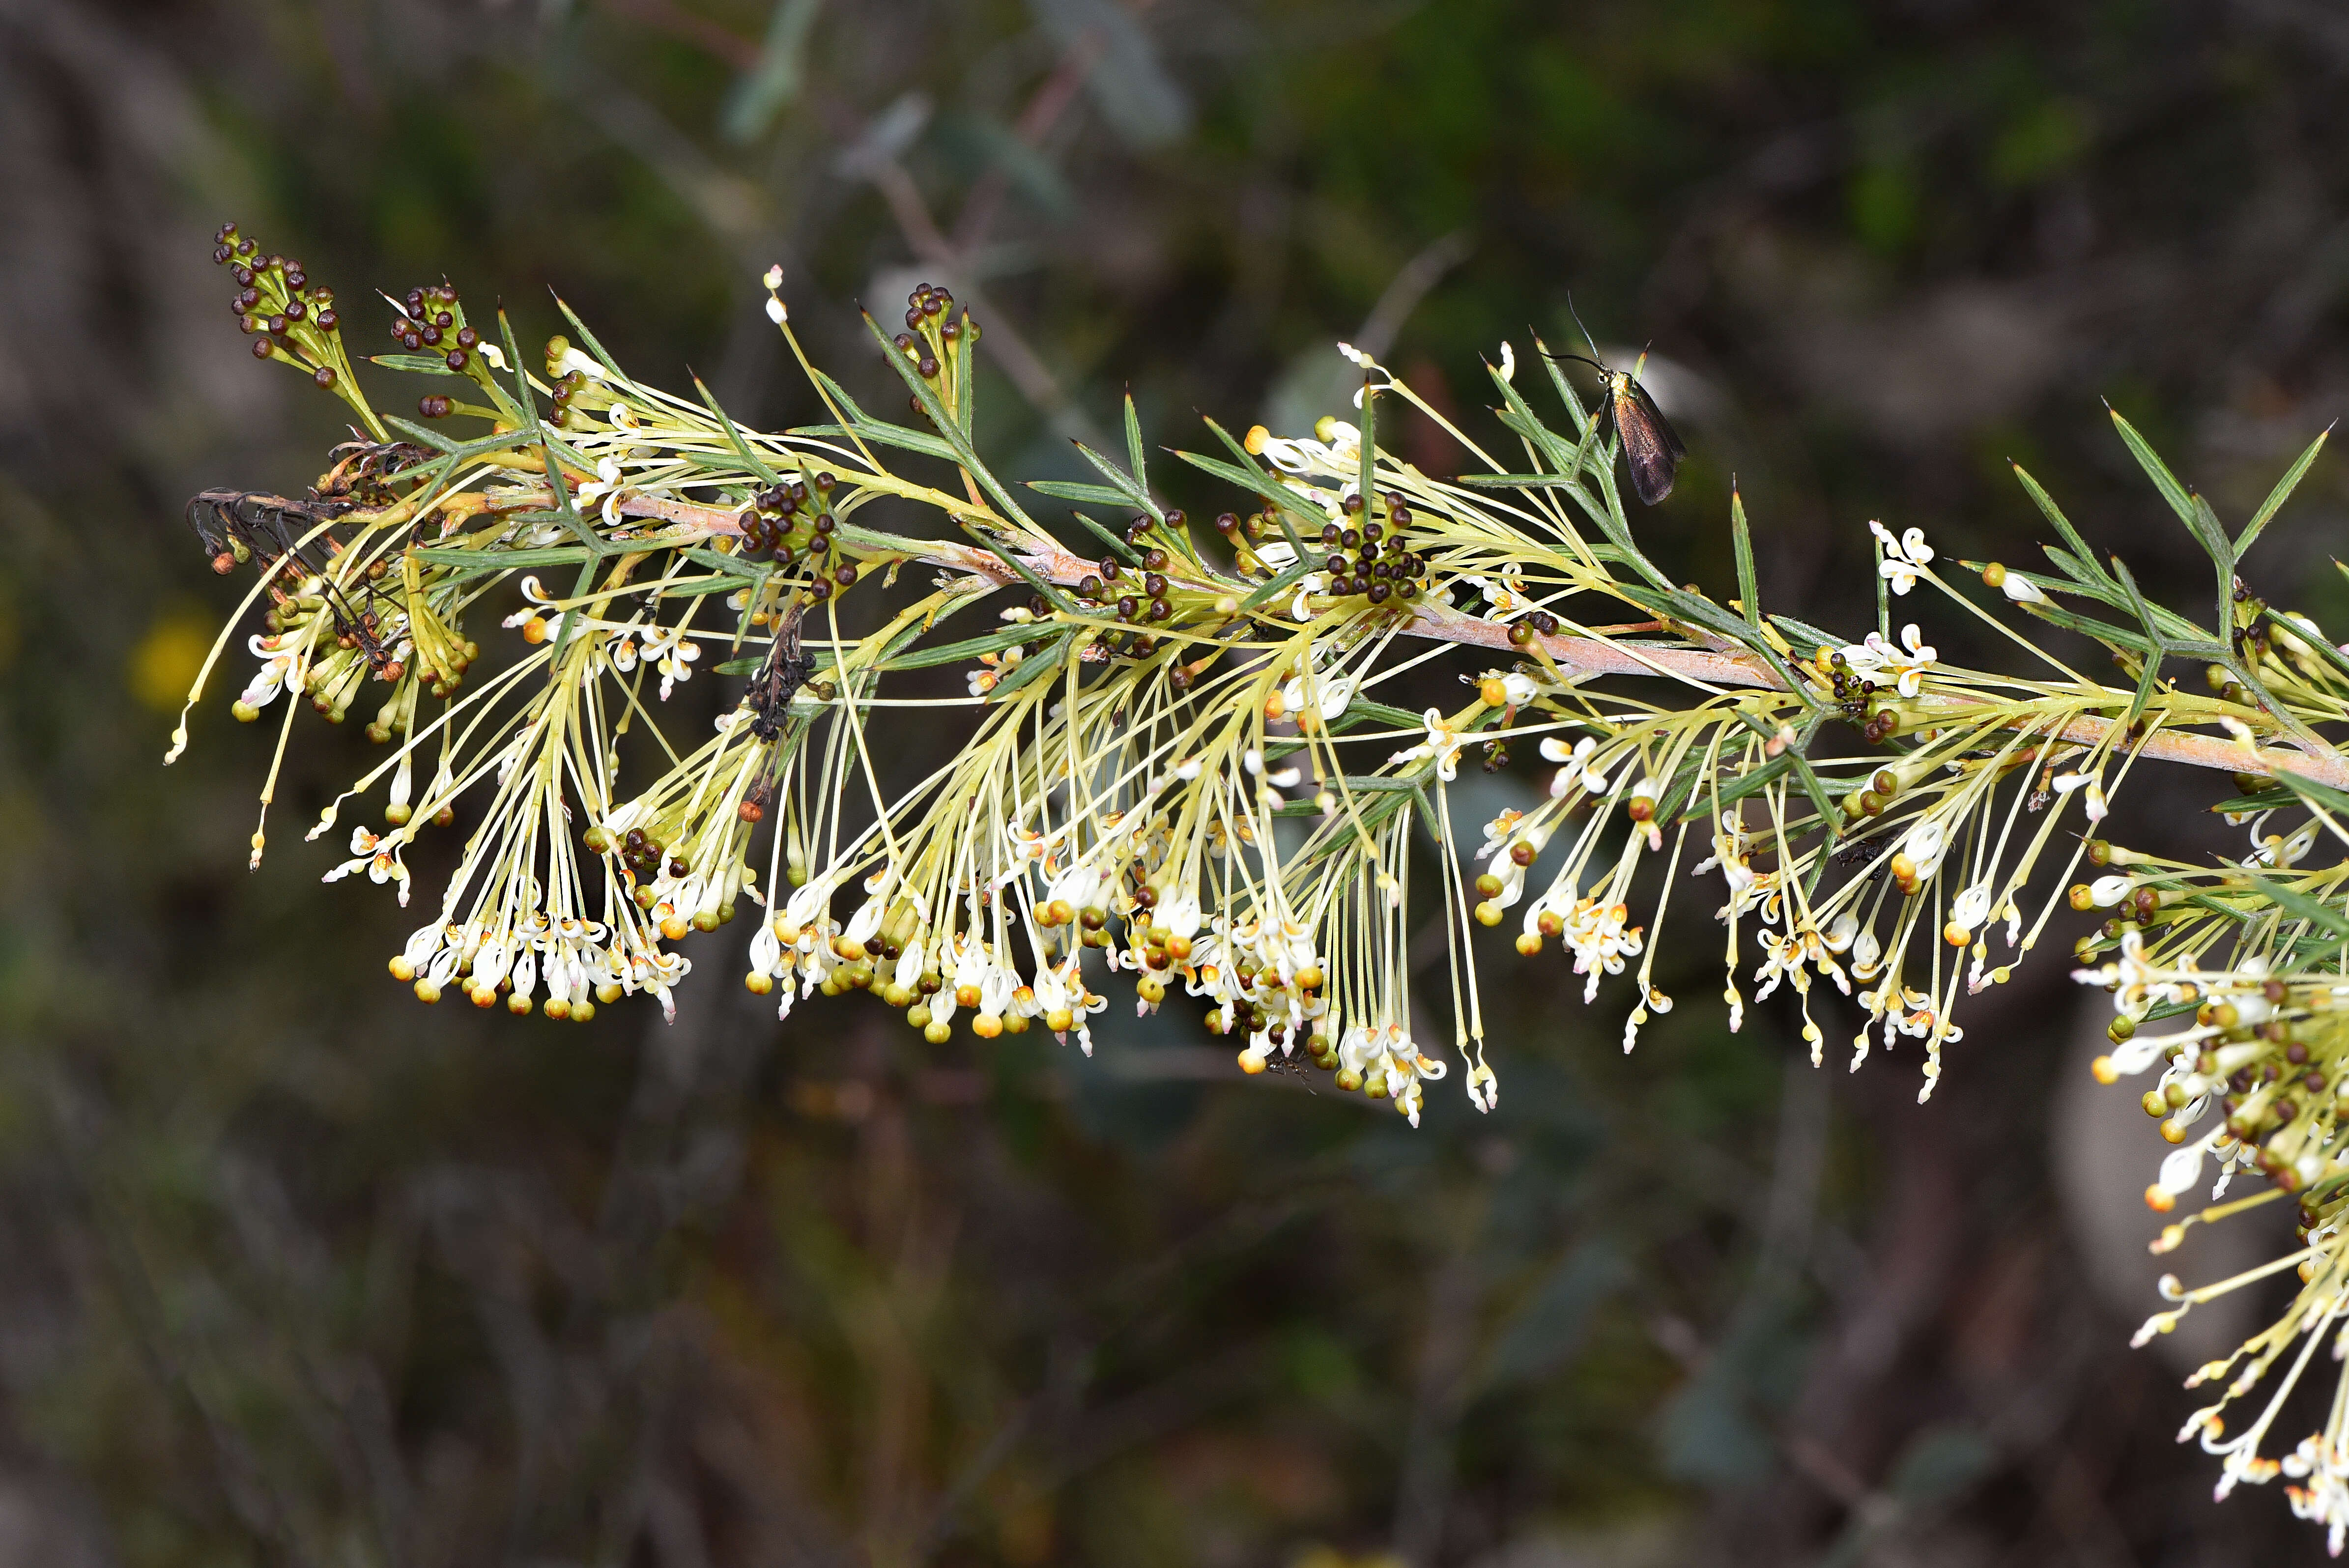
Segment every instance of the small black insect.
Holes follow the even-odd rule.
[[[1847,841],[1833,851],[1830,858],[1837,864],[1871,863],[1878,861],[1894,841],[1889,835],[1879,835],[1869,839]]]
[[[1278,1051],[1266,1057],[1266,1069],[1268,1074],[1294,1076],[1309,1093],[1319,1093],[1312,1088],[1312,1080],[1317,1076],[1316,1070],[1307,1063],[1293,1059]]]
[[[783,718],[796,692],[812,679],[815,672],[814,659],[802,651],[800,633],[801,613],[794,608],[779,629],[763,665],[753,677],[746,696],[752,708],[751,731],[760,740],[772,740],[781,729]]]
[[[189,501],[184,516],[216,571],[225,573],[237,565],[236,547],[241,545],[282,598],[284,589],[305,577],[316,577],[340,641],[361,651],[371,668],[380,671],[392,662],[393,654],[379,636],[378,593],[365,578],[355,584],[361,601],[355,604],[345,586],[336,582],[329,569],[337,544],[319,527],[352,510],[347,499],[318,495],[304,502],[264,492],[208,489]]]

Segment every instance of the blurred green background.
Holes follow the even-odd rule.
[[[675,1026],[632,1005],[580,1029],[414,1006],[382,973],[410,920],[374,890],[315,882],[334,858],[296,833],[363,743],[315,728],[289,770],[265,866],[243,867],[272,727],[232,726],[218,691],[182,763],[158,769],[178,696],[239,586],[211,576],[178,517],[199,487],[300,487],[337,432],[331,401],[246,355],[208,236],[228,216],[337,287],[367,348],[366,293],[447,278],[543,336],[559,289],[636,374],[675,387],[695,366],[739,418],[778,426],[814,411],[759,306],[772,260],[811,350],[857,388],[883,387],[853,312],[926,277],[976,304],[988,327],[982,436],[1008,472],[1049,478],[1130,387],[1155,441],[1195,443],[1196,412],[1295,429],[1340,405],[1339,337],[1364,343],[1473,425],[1497,341],[1568,340],[1567,294],[1610,350],[1639,349],[1695,454],[1649,536],[1718,593],[1732,474],[1755,517],[1773,607],[1843,626],[1869,613],[1865,520],[1922,525],[1943,554],[2025,560],[2040,526],[2005,469],[2018,459],[2154,583],[2203,581],[2102,418],[2107,397],[2233,518],[2343,406],[2349,257],[2349,18],[2320,0],[1844,3],[723,0],[0,0],[0,807],[17,869],[0,879],[0,1562],[68,1564],[1476,1564],[1485,1568],[2313,1563],[2322,1546],[2269,1491],[2209,1502],[2215,1466],[2168,1440],[2194,1400],[2127,1332],[2151,1304],[2140,1191],[2161,1148],[2126,1095],[2089,1096],[2061,944],[1970,1010],[1941,1091],[1920,1109],[1913,1048],[1845,1075],[1846,1010],[1815,1073],[1775,1002],[1725,1033],[1702,892],[1683,903],[1668,982],[1682,1006],[1621,1054],[1619,992],[1586,1011],[1561,960],[1495,959],[1495,1115],[1440,1095],[1422,1131],[1285,1080],[1247,1080],[1177,1019],[1104,1018],[1092,1062],[1034,1035],[932,1048],[869,1003],[812,1001],[781,1027],[708,949]],[[2337,613],[2344,476],[2328,459],[2262,548],[2263,593]],[[2215,780],[2153,783],[2122,815],[2191,845]],[[1539,779],[1525,767],[1464,792],[1472,820]],[[1424,422],[1402,438],[1431,471],[1461,463]],[[1226,503],[1170,475],[1195,512]]]

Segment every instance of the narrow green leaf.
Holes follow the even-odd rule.
[[[2218,802],[2206,809],[2212,813],[2239,813],[2271,810],[2292,805],[2298,798],[2288,789],[2271,789],[2251,795],[2240,796]]]
[[[2334,939],[2323,944],[2327,951],[2349,942],[2349,915],[2298,891],[2253,873],[2250,878],[2254,887],[2284,913],[2318,927]]]
[[[1063,665],[1071,645],[1072,634],[1063,633],[1051,640],[1046,648],[1029,655],[1009,674],[1001,678],[989,695],[997,697],[1016,691],[1059,669]]]
[[[955,422],[963,431],[975,429],[975,395],[977,377],[973,355],[973,335],[968,306],[957,305],[961,328],[949,351],[954,366],[957,393]]]
[[[502,411],[517,424],[517,435],[533,443],[542,435],[542,426],[528,377],[509,317],[501,306],[497,313],[501,340],[516,388],[511,397],[497,386],[495,378],[485,375],[481,383]]]
[[[2234,550],[2224,527],[2204,497],[2195,493],[2189,497],[2192,510],[2189,521],[2189,529],[2218,568],[2222,579],[2230,578],[2234,563]]]
[[[1145,456],[1135,403],[1129,390],[1123,400],[1123,423],[1129,455],[1130,470],[1134,487],[1142,491],[1146,504],[1147,489]]]
[[[387,416],[387,423],[440,452],[460,461],[493,451],[507,450],[526,443],[512,432],[496,434],[461,442],[454,440],[431,428],[398,417]]]
[[[2108,413],[2122,438],[2141,467],[2172,509],[2190,529],[2195,527],[2192,500],[2187,489],[2174,475],[2134,426],[2116,410],[2107,406]]]
[[[737,454],[760,478],[763,485],[773,485],[778,478],[776,471],[758,454],[753,450],[699,377],[695,375],[692,381],[701,400],[719,421]]]
[[[460,376],[463,373],[450,370],[443,356],[395,353],[367,356],[368,363],[392,370],[445,377]]]
[[[2286,771],[2280,771],[2271,775],[2277,783],[2302,799],[2321,807],[2338,817],[2349,817],[2349,793],[2298,774]]]
[[[2143,634],[2109,623],[2085,616],[2052,605],[2034,606],[2037,616],[2054,625],[2083,634],[2112,646],[2148,655],[2156,650]]]
[[[1142,553],[1127,543],[1123,537],[1083,512],[1072,509],[1070,515],[1105,543],[1113,552],[1131,564],[1140,565],[1143,558]]]
[[[1707,813],[1716,805],[1728,805],[1758,792],[1793,769],[1795,758],[1790,751],[1769,760],[1753,770],[1716,785],[1713,789],[1695,794],[1671,820],[1676,822]]]
[[[762,654],[722,662],[712,666],[710,674],[739,676],[757,674],[766,663],[766,655]],[[810,645],[802,651],[810,661],[812,669],[821,672],[835,667],[835,659],[830,647]]]
[[[789,433],[796,436],[844,438],[853,436],[950,462],[958,460],[953,449],[936,436],[885,422],[866,419],[850,425],[826,424],[795,427]]]
[[[1583,483],[1578,475],[1571,473],[1534,474],[1461,475],[1455,482],[1474,488],[1507,489],[1580,489]]]
[[[1348,706],[1340,719],[1351,720],[1358,716],[1394,728],[1417,728],[1423,726],[1423,715],[1357,696]]]
[[[742,557],[719,552],[707,546],[688,546],[679,552],[687,559],[718,573],[733,576],[742,583],[750,583],[758,569],[757,565]]]
[[[1300,557],[1293,565],[1278,575],[1259,585],[1242,601],[1242,611],[1253,610],[1292,586],[1312,571],[1312,562],[1308,558]]]
[[[1787,615],[1773,614],[1767,618],[1784,632],[1795,645],[1798,654],[1806,656],[1821,645],[1836,651],[1850,645],[1850,640],[1826,631]]]
[[[709,596],[717,593],[735,592],[755,587],[761,579],[755,575],[749,577],[711,575],[707,577],[673,579],[660,583],[657,591],[658,598],[664,601]]]
[[[1081,441],[1072,439],[1071,443],[1084,459],[1111,481],[1111,487],[1117,496],[1116,504],[1133,507],[1145,511],[1154,520],[1161,518],[1159,511],[1151,500],[1143,486],[1104,456]]]
[[[831,406],[843,412],[851,423],[861,428],[868,423],[875,423],[833,377],[819,369],[812,373],[826,395]],[[891,344],[890,352],[896,352]]]
[[[1275,504],[1276,514],[1295,544],[1295,531],[1288,520],[1291,517],[1318,531],[1325,521],[1323,513],[1287,486],[1266,474],[1254,457],[1216,420],[1208,418],[1203,420],[1240,462],[1241,471],[1237,480]],[[1180,453],[1204,469],[1212,459],[1202,459]]]
[[[895,671],[925,668],[975,658],[982,655],[1033,641],[1054,642],[1071,634],[1049,624],[1030,624],[1003,628],[953,643],[935,645],[887,659],[884,667]]]
[[[2322,634],[2299,624],[2271,606],[2263,612],[2264,618],[2285,631],[2339,672],[2349,676],[2349,656]]]
[[[1538,334],[1533,335],[1535,347],[1546,368],[1555,387],[1571,417],[1572,423],[1579,429],[1591,422],[1578,397],[1565,376],[1558,357],[1550,354]]]
[[[1749,523],[1742,503],[1742,495],[1733,483],[1732,510],[1733,533],[1742,614],[1748,625],[1756,630],[1760,627],[1757,583]]]
[[[2238,562],[2292,495],[2326,443],[2333,428],[2329,426],[2321,432],[2284,474],[2235,541],[2232,554]]]
[[[1129,504],[1128,497],[1123,491],[1105,486],[1070,481],[1033,480],[1023,482],[1027,488],[1055,498],[1087,504],[1122,507]]]
[[[591,356],[605,369],[609,376],[632,387],[636,385],[576,314],[560,295],[556,294],[554,298],[559,310],[584,344]]]
[[[2095,563],[2095,555],[2044,489],[2020,464],[2011,464],[2014,475],[2044,515],[2057,531],[2074,558],[2089,575],[2082,579],[2085,583],[2093,582],[2112,590],[2115,586]],[[2059,558],[2058,565],[2066,564]]]
[[[470,548],[415,546],[410,552],[423,564],[455,567],[471,572],[507,571],[577,563],[589,558],[587,551],[578,546],[560,546],[497,551]]]
[[[2162,657],[2158,652],[2149,652],[2145,657],[2135,695],[2121,727],[2124,731],[2134,727],[2160,683]],[[2149,643],[2158,648],[2163,642],[2151,610],[2126,564],[2116,554],[2111,561],[2113,572],[2123,586],[2147,633]]]

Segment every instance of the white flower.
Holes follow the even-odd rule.
[[[2010,601],[2021,603],[2044,603],[2048,602],[2046,594],[2035,584],[2019,573],[2010,571],[2005,575],[2001,585],[2004,594]]]
[[[1541,754],[1547,759],[1566,764],[1554,778],[1549,792],[1553,799],[1560,799],[1578,788],[1598,796],[1609,793],[1609,784],[1605,775],[1589,766],[1589,758],[1597,749],[1597,740],[1586,737],[1578,741],[1569,752],[1560,738],[1549,737],[1540,742]]]
[[[598,460],[596,467],[597,480],[583,482],[577,488],[575,500],[582,509],[595,507],[599,501],[601,515],[607,525],[619,526],[623,520],[617,507],[623,490],[621,467],[616,458],[607,454]],[[566,359],[578,356],[578,350],[573,349],[566,354]]]
[[[1871,520],[1868,525],[1881,546],[1883,556],[1878,568],[1880,575],[1889,581],[1895,594],[1905,595],[1913,588],[1920,572],[1934,557],[1935,553],[1926,542],[1920,528],[1908,528],[1898,540],[1878,521]]]
[[[1424,710],[1423,717],[1426,731],[1426,738],[1419,745],[1392,753],[1389,761],[1399,763],[1427,758],[1434,759],[1438,778],[1447,783],[1456,778],[1458,758],[1464,741],[1436,707],[1430,707]]]
[[[2107,802],[2101,788],[2100,769],[2090,773],[2073,772],[2057,776],[2053,781],[2053,788],[2059,796],[2067,796],[2076,790],[2085,790],[2084,808],[2088,821],[2093,824],[2101,820],[2107,813]]]
[[[1820,944],[1828,954],[1841,954],[1851,949],[1859,932],[1857,918],[1847,909],[1837,915],[1820,937]]]
[[[2317,824],[2312,821],[2303,825],[2289,835],[2263,833],[2264,815],[2253,827],[2250,835],[2254,851],[2241,861],[2248,867],[2290,867],[2296,864],[2309,853],[2315,842]]]
[[[1848,667],[1865,678],[1883,677],[1883,684],[1893,685],[1903,697],[1915,697],[1919,693],[1923,676],[1939,655],[1936,647],[1922,644],[1919,626],[1911,622],[1903,627],[1899,647],[1887,642],[1880,633],[1870,632],[1863,644],[1847,645],[1841,651]]]
[[[1513,567],[1504,569],[1498,582],[1475,574],[1464,575],[1459,581],[1478,588],[1488,606],[1482,614],[1484,620],[1505,622],[1530,613],[1537,607],[1526,592],[1520,573]]]
[[[321,882],[333,882],[363,870],[377,885],[397,882],[398,903],[404,907],[409,902],[412,876],[401,857],[402,842],[396,835],[386,839],[362,826],[354,828],[349,842],[350,858],[324,875]]]
[[[1360,684],[1359,677],[1315,676],[1313,682],[1312,709],[1324,721],[1334,720],[1342,715],[1350,704]],[[1292,677],[1282,688],[1283,704],[1291,716],[1303,712],[1308,706],[1305,682],[1302,677]]]
[[[1930,879],[1940,864],[1947,846],[1946,831],[1940,820],[1928,818],[1919,822],[1908,831],[1901,841],[1900,850],[1915,866],[1917,878],[1920,882]]]
[[[1317,439],[1274,437],[1261,426],[1252,427],[1244,443],[1247,451],[1262,457],[1281,473],[1296,478],[1319,477],[1343,480],[1359,478],[1360,454],[1360,430],[1351,424],[1326,417],[1316,425]]]
[[[605,378],[605,372],[600,362],[574,346],[567,347],[560,362],[559,372],[565,375],[575,370],[591,380],[601,381]]]
[[[1365,372],[1366,378],[1373,373],[1384,379],[1370,383],[1371,387],[1382,387],[1392,385],[1392,376],[1371,356],[1349,344],[1341,342],[1336,346],[1341,356]],[[1352,406],[1358,409],[1362,407],[1365,389],[1356,389],[1352,398]]]
[[[642,657],[655,663],[662,677],[659,696],[664,702],[668,699],[676,684],[690,679],[691,664],[700,656],[699,645],[686,640],[681,629],[656,624],[644,628],[642,634]]]

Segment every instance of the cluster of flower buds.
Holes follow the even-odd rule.
[[[1322,563],[1331,594],[1340,597],[1361,597],[1376,606],[1392,598],[1408,603],[1424,593],[1427,562],[1413,552],[1406,531],[1413,519],[1402,496],[1389,490],[1366,510],[1361,494],[1348,495],[1344,503],[1344,518],[1328,522],[1320,530],[1319,543],[1329,552]]]
[[[240,235],[236,223],[224,223],[215,235],[214,262],[229,267],[239,290],[231,304],[243,331],[253,336],[253,353],[257,359],[280,356],[309,371],[316,386],[332,389],[347,371],[339,345],[339,320],[331,288],[312,283],[302,262],[259,251],[254,240]]]
[[[959,344],[966,349],[978,339],[980,330],[966,310],[957,310],[949,290],[923,282],[909,294],[904,318],[905,329],[891,339],[924,382],[930,383],[950,408],[960,390],[948,368],[957,362],[956,346]],[[927,421],[929,415],[919,396],[908,397],[909,411]]]
[[[828,506],[839,481],[828,471],[819,471],[807,478],[781,480],[757,492],[740,525],[744,551],[771,553],[775,561],[788,568],[805,555],[812,567],[821,571],[834,550],[837,521]],[[809,602],[819,602],[830,593],[819,576],[811,579],[807,592]]]
[[[449,371],[462,372],[468,368],[481,340],[475,328],[463,323],[457,289],[445,282],[434,286],[411,288],[389,325],[390,336],[410,354],[437,353]]]

